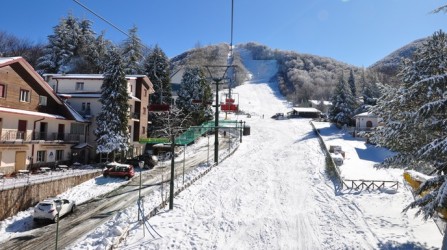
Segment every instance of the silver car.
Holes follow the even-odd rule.
[[[50,198],[40,202],[35,206],[34,211],[33,218],[35,221],[44,220],[48,220],[56,222],[58,221],[58,219],[70,213],[73,213],[76,207],[75,201],[66,199],[58,198]],[[61,204],[60,209],[59,216],[57,216],[57,203]]]

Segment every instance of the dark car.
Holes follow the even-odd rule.
[[[135,174],[134,167],[130,164],[124,164],[113,162],[106,165],[103,171],[103,176],[106,177],[124,177],[125,179],[129,179],[133,177]]]
[[[144,168],[146,169],[150,169],[154,167],[158,162],[158,160],[156,156],[148,155],[140,155],[133,158],[125,160],[125,163],[133,165],[135,167],[139,167],[139,162],[143,161],[144,163]]]

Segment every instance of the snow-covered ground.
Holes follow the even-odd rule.
[[[220,165],[198,183],[190,187],[176,198],[174,211],[165,210],[149,221],[160,236],[147,234],[143,238],[142,227],[133,227],[128,237],[119,247],[123,249],[395,249],[438,249],[443,238],[433,221],[425,222],[413,216],[414,210],[404,214],[400,212],[412,199],[412,193],[401,185],[397,192],[364,191],[354,192],[347,190],[336,192],[333,184],[326,174],[324,158],[316,138],[307,119],[286,120],[280,121],[267,118],[276,113],[288,111],[289,106],[278,94],[277,85],[265,83],[274,72],[275,65],[270,62],[246,61],[247,68],[254,73],[255,81],[236,88],[234,92],[239,93],[241,109],[255,116],[245,119],[251,128],[251,135],[246,137],[235,154]],[[379,180],[402,180],[402,170],[377,170],[373,166],[391,152],[365,145],[364,141],[349,137],[342,131],[320,124],[323,137],[328,144],[341,145],[346,153],[346,159],[341,171],[343,178]]]
[[[403,186],[395,192],[335,190],[333,182],[326,172],[324,155],[308,119],[274,120],[269,117],[278,112],[285,112],[291,107],[279,94],[276,84],[269,84],[268,80],[276,73],[275,61],[250,61],[245,53],[244,62],[253,75],[254,80],[234,89],[239,95],[240,108],[246,112],[252,114],[251,118],[232,117],[236,119],[244,119],[250,127],[250,135],[244,137],[237,151],[202,178],[176,197],[173,210],[163,210],[149,220],[150,226],[144,227],[138,223],[136,204],[118,213],[109,221],[83,237],[68,249],[105,249],[128,230],[128,236],[119,244],[118,249],[437,249],[441,247],[442,236],[432,220],[425,222],[413,216],[414,210],[404,214],[400,212],[412,199],[412,193]],[[359,179],[402,180],[402,170],[376,170],[373,165],[391,152],[365,145],[363,141],[352,138],[327,124],[318,124],[325,143],[341,145],[346,154],[346,160],[341,169],[342,176],[347,179]],[[158,203],[160,194],[155,192],[151,197],[144,197],[144,206],[147,212]],[[79,194],[82,190],[99,188],[86,183],[75,188]],[[6,231],[1,228],[0,236]]]

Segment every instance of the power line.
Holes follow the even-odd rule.
[[[85,9],[93,14],[105,22],[110,25],[117,30],[123,34],[130,38],[130,35],[115,25],[98,14],[96,13],[92,10],[83,4],[81,3],[77,0],[72,0],[75,2]]]

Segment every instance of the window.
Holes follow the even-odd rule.
[[[30,102],[30,91],[22,89],[20,91],[20,96],[19,98],[21,99],[18,99],[22,102]]]
[[[70,132],[71,134],[84,135],[84,124],[80,123],[72,123],[70,128]]]
[[[0,84],[0,98],[5,98],[6,96],[6,86],[4,84]]]
[[[142,128],[142,134],[145,134],[146,132],[146,127],[144,125]]]
[[[61,161],[63,160],[63,156],[64,150],[56,150],[56,156],[55,160],[57,161]]]
[[[82,104],[82,109],[80,110],[85,111],[86,107],[86,103],[84,101]]]
[[[147,89],[144,89],[144,97],[148,96],[147,95]]]
[[[76,82],[75,90],[79,91],[84,90],[84,82]]]
[[[147,108],[143,107],[143,115],[146,115],[146,109]]]
[[[37,155],[36,162],[45,162],[46,151],[37,151]]]
[[[39,96],[39,105],[43,106],[47,106],[47,97],[45,96]]]

